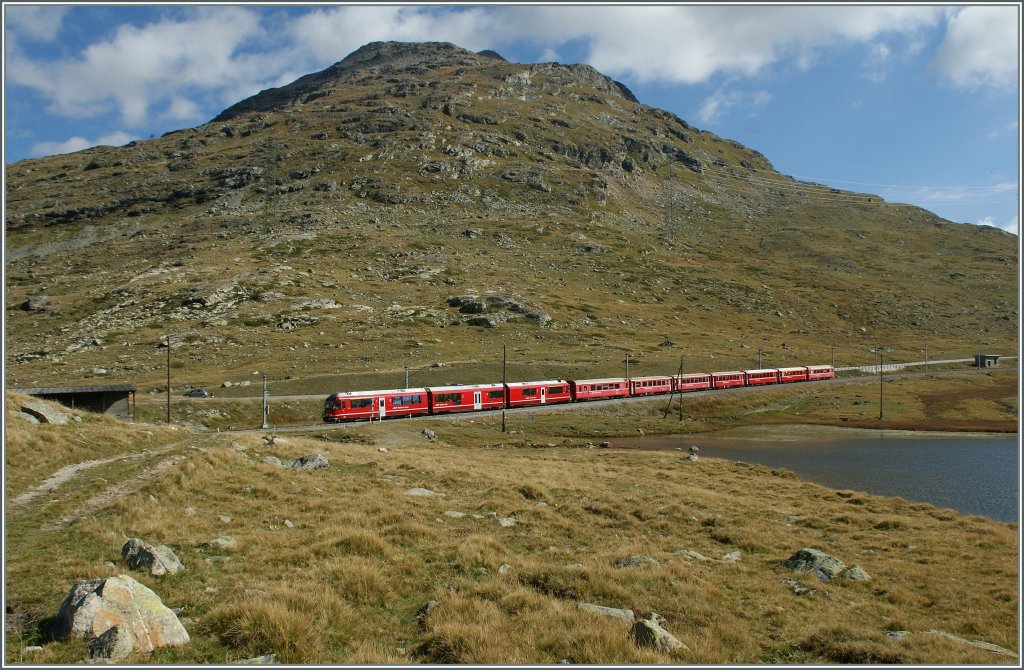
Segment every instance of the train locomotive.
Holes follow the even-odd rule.
[[[812,365],[799,367],[640,377],[569,380],[550,380],[508,383],[495,383],[331,393],[324,401],[323,421],[329,423],[514,408],[530,406],[585,402],[606,399],[683,393],[706,390],[824,380],[836,377],[832,365]]]

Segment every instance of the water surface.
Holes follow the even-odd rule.
[[[880,495],[901,497],[910,501],[930,503],[942,508],[953,508],[966,515],[982,515],[1002,522],[1018,522],[1019,472],[1018,436],[938,436],[934,434],[907,437],[902,434],[890,436],[881,431],[879,436],[863,437],[799,437],[774,435],[734,437],[694,436],[649,437],[613,440],[613,444],[644,449],[687,449],[692,445],[699,447],[698,456],[720,458],[789,469],[805,479],[836,489],[850,489]]]

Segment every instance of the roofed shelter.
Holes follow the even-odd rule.
[[[57,402],[72,409],[81,409],[110,415],[120,419],[135,420],[135,397],[136,387],[132,385],[105,385],[103,386],[54,387],[20,387],[7,389],[12,391],[26,394]]]

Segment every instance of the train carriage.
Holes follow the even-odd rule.
[[[428,393],[426,388],[347,392],[336,393],[331,395],[325,400],[323,418],[324,422],[335,422],[365,419],[380,419],[405,416],[425,415],[429,413]]]
[[[630,396],[630,382],[625,378],[605,378],[599,379],[574,380],[569,382],[572,387],[572,397],[574,401],[581,401],[607,398],[626,397]]]
[[[756,370],[747,370],[743,372],[746,377],[746,385],[750,386],[779,383],[779,369],[758,369]]]
[[[673,378],[670,376],[649,376],[645,377],[636,377],[629,380],[630,395],[636,396],[656,394],[669,393],[673,390]]]
[[[572,398],[570,388],[570,382],[563,380],[548,380],[544,381],[511,383],[506,384],[508,408],[524,406],[571,402]]]
[[[835,375],[833,366],[829,365],[818,365],[816,366],[807,366],[808,374],[808,380],[812,380],[833,379]]]
[[[747,385],[744,371],[726,371],[724,372],[716,372],[710,373],[713,389],[740,387]]]
[[[676,392],[685,392],[712,389],[712,384],[711,375],[704,373],[676,375],[673,378]]]
[[[505,404],[506,392],[503,384],[496,383],[479,385],[463,385],[427,388],[428,394],[428,404],[431,414],[436,414],[452,412],[472,411],[502,408]]]
[[[788,368],[779,368],[780,378],[780,383],[784,383],[804,381],[808,381],[808,371],[807,367],[792,367]]]

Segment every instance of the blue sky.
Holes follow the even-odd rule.
[[[643,103],[669,110],[692,124],[761,151],[781,173],[847,190],[878,194],[890,202],[914,203],[955,222],[991,225],[1016,233],[1019,225],[1020,3],[979,6],[867,5],[369,5],[46,5],[4,2],[4,163],[104,144],[116,145],[203,123],[242,98],[324,68],[372,40],[447,41],[472,50],[493,49],[512,62],[585,62],[626,85]]]

